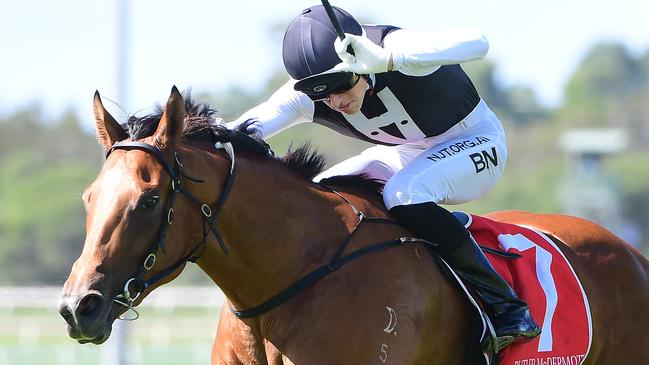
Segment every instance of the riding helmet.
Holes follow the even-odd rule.
[[[341,61],[334,48],[334,42],[337,37],[336,31],[323,6],[319,5],[305,9],[288,25],[283,41],[282,55],[285,67],[289,75],[296,80],[301,80],[310,76],[316,75],[331,69]],[[361,35],[363,31],[361,25],[347,12],[337,7],[332,7],[335,15],[345,33]]]

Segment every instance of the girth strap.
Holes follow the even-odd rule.
[[[347,255],[341,256],[360,226],[365,222],[370,223],[391,224],[398,225],[399,223],[393,220],[379,217],[366,217],[363,212],[356,208],[351,201],[335,190],[327,186],[321,186],[327,189],[345,201],[357,216],[358,220],[347,237],[338,247],[332,259],[326,264],[304,276],[300,279],[279,293],[255,307],[243,310],[237,310],[231,306],[230,309],[237,318],[249,318],[261,315],[275,308],[291,299],[321,279],[348,263],[354,260],[370,253],[382,251],[390,248],[411,243],[422,243],[431,247],[437,247],[437,244],[420,238],[402,237],[364,247],[354,251]]]
[[[297,295],[307,288],[339,268],[356,259],[368,254],[411,243],[423,243],[433,247],[438,246],[432,242],[421,239],[408,237],[401,237],[401,238],[383,242],[359,249],[343,257],[337,258],[306,275],[290,286],[278,294],[256,307],[239,311],[231,307],[231,310],[237,318],[249,318],[261,315],[283,304]]]

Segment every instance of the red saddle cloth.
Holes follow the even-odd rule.
[[[502,350],[499,365],[578,365],[582,363],[589,351],[592,335],[592,326],[589,304],[583,288],[570,264],[554,242],[541,232],[523,227],[494,221],[483,217],[472,215],[468,224],[470,232],[480,245],[491,248],[521,255],[520,259],[509,259],[486,253],[487,257],[494,267],[511,286],[520,297],[528,303],[532,317],[542,329],[541,335],[528,343],[516,343]]]

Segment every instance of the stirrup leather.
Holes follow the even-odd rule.
[[[486,322],[487,332],[484,338],[481,343],[481,348],[483,352],[488,353],[492,353],[497,354],[503,349],[511,344],[516,339],[512,336],[505,336],[497,337],[496,333],[490,318],[488,316],[484,316],[485,324]],[[493,345],[496,344],[496,346]]]

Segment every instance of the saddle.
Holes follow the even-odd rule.
[[[514,289],[519,297],[528,303],[532,316],[542,327],[541,335],[529,342],[515,343],[505,348],[499,354],[483,353],[481,345],[495,336],[489,319],[479,303],[476,296],[446,262],[437,255],[433,255],[447,277],[461,289],[475,309],[474,321],[476,324],[465,364],[504,365],[571,364],[580,364],[587,355],[592,339],[592,322],[587,297],[571,265],[550,237],[543,233],[530,228],[494,221],[484,217],[455,211],[455,216],[471,233],[480,246],[495,269]]]

